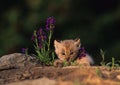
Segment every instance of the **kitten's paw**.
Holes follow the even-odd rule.
[[[85,66],[90,66],[90,63],[83,63],[80,65]]]
[[[58,59],[59,60],[55,60],[54,62],[54,66],[57,67],[63,67],[63,61],[62,61]]]

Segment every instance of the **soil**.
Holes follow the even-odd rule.
[[[109,69],[105,67],[95,66],[70,66],[58,68],[51,66],[30,66],[32,67],[15,68],[4,69],[0,70],[0,85],[3,85],[12,83],[17,82],[21,82],[27,80],[31,80],[40,79],[45,77],[51,80],[53,80],[57,81],[56,85],[120,85],[120,69]],[[25,84],[20,84],[23,85],[27,85]],[[35,84],[33,85],[37,85],[39,84]],[[66,82],[68,83],[63,83]],[[33,84],[28,84],[31,85]],[[16,83],[15,85],[17,85]],[[39,85],[41,85],[40,83]]]
[[[115,68],[111,69],[104,66],[70,66],[58,67],[41,65],[36,58],[37,57],[31,57],[33,56],[26,55],[19,53],[12,53],[14,54],[5,55],[0,58],[0,85],[120,85],[120,68]]]

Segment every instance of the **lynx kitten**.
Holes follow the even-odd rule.
[[[55,66],[62,66],[64,61],[67,61],[69,64],[71,61],[75,61],[79,64],[86,65],[91,65],[89,64],[93,63],[93,61],[91,57],[87,54],[80,56],[78,55],[80,55],[80,51],[81,45],[80,39],[75,39],[77,40],[69,40],[57,41],[55,40],[54,42],[55,52],[59,59],[57,60],[55,60],[54,65]]]

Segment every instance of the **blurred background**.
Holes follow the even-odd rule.
[[[62,40],[65,39],[74,39],[79,37],[81,40],[82,45],[84,46],[88,53],[92,56],[95,61],[96,64],[101,61],[100,50],[102,48],[105,52],[105,60],[110,62],[111,58],[112,57],[116,57],[115,58],[120,60],[120,40],[119,36],[120,30],[119,32],[120,26],[120,0],[0,0],[0,56],[11,53],[17,52],[21,52],[21,48],[23,47],[33,49],[32,46],[31,37],[33,33],[34,30],[45,25],[45,20],[50,16],[51,16],[55,17],[57,22],[56,24],[56,28],[55,28],[53,40],[56,39]]]

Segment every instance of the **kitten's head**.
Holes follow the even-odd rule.
[[[70,40],[56,41],[55,39],[54,44],[55,48],[55,52],[60,60],[65,61],[63,60],[70,61],[71,61],[75,59],[76,58],[81,45],[80,40],[81,39],[77,39],[75,40]]]

